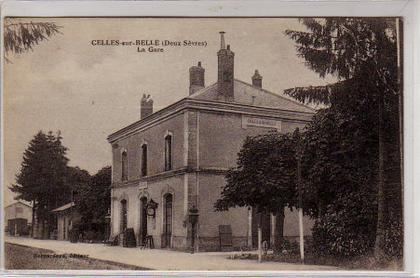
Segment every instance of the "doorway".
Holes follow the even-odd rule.
[[[121,218],[120,227],[120,233],[124,232],[127,228],[127,202],[124,198],[122,201],[121,199],[121,213],[120,220]],[[65,224],[66,226],[66,223]]]
[[[142,197],[140,200],[140,229],[139,233],[140,245],[144,245],[147,234],[147,199],[146,197]]]
[[[172,208],[173,202],[173,198],[171,194],[166,194],[164,200],[165,200],[164,215],[164,228],[163,243],[163,247],[166,248],[170,248],[171,246],[172,226],[172,214],[173,210]]]

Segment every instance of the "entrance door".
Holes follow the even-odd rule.
[[[147,199],[146,197],[142,197],[140,201],[140,241],[141,245],[143,245],[145,241],[147,234]]]
[[[172,205],[173,199],[171,194],[169,194],[165,196],[165,200],[164,217],[164,247],[168,248],[171,247],[172,224]]]

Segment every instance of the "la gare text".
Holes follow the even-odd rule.
[[[91,42],[92,46],[137,46],[137,52],[164,52],[163,46],[176,47],[182,47],[180,46],[189,47],[207,47],[207,41],[199,41],[185,40],[181,41],[159,40],[136,40],[132,41],[110,40],[92,40]]]

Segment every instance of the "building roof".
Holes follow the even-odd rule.
[[[315,113],[315,110],[296,101],[292,100],[280,95],[252,85],[241,80],[235,79],[234,82],[234,94],[233,103],[263,107],[267,107],[298,112]],[[217,82],[200,90],[199,90],[187,98],[207,100],[219,100],[217,88]]]
[[[20,203],[31,208],[33,207],[32,204],[29,203],[25,201],[19,200],[15,202],[5,207],[5,208],[16,205],[16,204]]]
[[[233,113],[250,114],[256,113],[261,116],[270,117],[278,117],[282,119],[296,120],[306,122],[310,121],[316,110],[291,99],[254,86],[248,83],[235,79],[234,82],[234,101],[228,102],[219,98],[217,90],[217,83],[211,85],[201,89],[193,94],[186,97],[137,121],[118,130],[108,136],[108,142],[112,143],[122,137],[134,132],[136,132],[153,124],[160,119],[188,108],[224,111],[228,111]]]
[[[68,203],[64,205],[53,210],[51,211],[55,212],[59,212],[64,211],[71,208],[75,206],[75,203],[73,202],[69,203]]]

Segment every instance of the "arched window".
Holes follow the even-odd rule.
[[[126,181],[128,178],[128,162],[127,151],[124,150],[122,153],[121,162],[121,171],[122,169],[121,177],[122,181]]]
[[[172,170],[172,134],[171,136],[170,134],[165,137],[165,171]]]
[[[120,232],[122,232],[126,230],[127,228],[127,202],[124,198],[122,201],[121,199],[121,215],[120,228]]]
[[[141,148],[141,176],[147,176],[148,161],[147,160],[147,144],[143,144]]]

